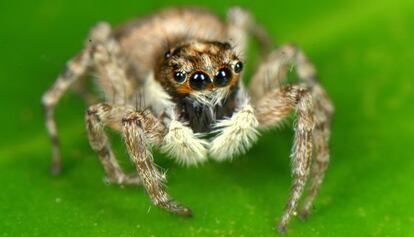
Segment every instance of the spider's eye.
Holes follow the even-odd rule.
[[[167,59],[171,57],[171,52],[170,51],[166,51],[164,54],[164,58]]]
[[[214,79],[214,83],[218,86],[226,86],[230,81],[232,77],[232,73],[230,69],[226,68],[221,68],[223,69],[220,69]]]
[[[184,82],[186,78],[186,74],[183,72],[175,72],[174,76],[175,82],[176,80],[179,84],[180,83]]]
[[[243,67],[243,66],[242,62],[237,62],[234,66],[234,70],[236,73],[240,73],[242,71]]]
[[[211,83],[211,80],[208,75],[202,72],[196,72],[191,76],[190,81],[190,86],[195,90],[201,90],[207,87],[208,84]]]

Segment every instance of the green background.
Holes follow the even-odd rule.
[[[0,176],[0,236],[278,236],[273,227],[281,214],[286,201],[291,181],[289,155],[292,139],[292,126],[263,134],[257,145],[245,155],[228,164],[211,162],[199,168],[184,168],[158,154],[156,159],[163,168],[168,169],[168,188],[173,197],[193,208],[193,219],[180,218],[153,207],[141,187],[119,187],[102,183],[103,172],[96,155],[90,149],[86,139],[83,121],[84,106],[81,100],[73,95],[64,97],[57,112],[65,164],[64,173],[58,177],[48,176],[50,146],[43,124],[43,117],[40,101],[41,94],[50,86],[64,66],[64,62],[80,50],[90,27],[100,20],[106,20],[115,25],[135,16],[147,14],[165,6],[190,4],[186,1],[94,1],[1,1],[0,6],[0,93],[1,97]],[[226,1],[202,1],[204,5],[223,16],[228,7],[237,4],[247,7],[278,43],[293,42],[303,48],[317,67],[322,82],[335,103],[337,112],[333,126],[331,166],[311,217],[305,224],[294,218],[289,227],[289,236],[414,236],[414,177],[413,140],[414,4],[413,0],[285,1],[243,1],[234,2]],[[120,138],[116,136],[117,155],[126,166],[130,165]],[[247,77],[252,74],[254,62],[248,65]]]

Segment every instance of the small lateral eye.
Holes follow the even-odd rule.
[[[175,82],[176,80],[179,84],[180,83],[184,82],[186,78],[186,74],[183,72],[175,72],[174,76]]]
[[[232,73],[230,69],[226,68],[221,68],[223,69],[220,69],[214,79],[214,83],[218,86],[226,86],[230,81],[232,77]]]
[[[236,73],[240,73],[243,69],[243,63],[239,61],[240,62],[237,62],[234,66],[234,70]]]
[[[171,57],[171,52],[170,51],[166,51],[164,54],[164,58],[167,59]]]

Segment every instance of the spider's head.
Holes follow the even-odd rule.
[[[230,44],[213,41],[194,41],[179,46],[175,48],[170,49],[165,53],[163,61],[160,66],[158,78],[165,89],[172,95],[185,96],[190,96],[196,101],[201,103],[214,105],[219,104],[228,96],[232,89],[236,88],[243,68],[243,64],[234,51]]]

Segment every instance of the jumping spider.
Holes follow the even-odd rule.
[[[70,88],[77,88],[88,104],[92,103],[92,96],[85,88],[82,78],[93,72],[97,77],[97,84],[105,97],[105,101],[90,105],[86,113],[86,126],[91,146],[97,153],[110,182],[121,184],[142,184],[155,205],[178,215],[191,216],[191,210],[172,200],[165,189],[165,174],[158,169],[152,157],[151,148],[155,145],[184,165],[195,165],[205,162],[208,156],[217,161],[224,161],[247,151],[258,138],[259,130],[276,127],[293,112],[297,116],[294,125],[294,142],[291,156],[293,184],[286,208],[278,225],[279,232],[285,232],[290,219],[295,215],[309,174],[310,178],[309,192],[299,212],[301,217],[306,217],[321,185],[329,160],[329,150],[330,124],[333,112],[333,105],[316,78],[315,69],[301,50],[291,45],[285,45],[274,51],[270,51],[271,41],[265,30],[256,23],[248,12],[240,8],[233,8],[228,11],[227,20],[224,24],[218,17],[206,10],[194,8],[167,9],[153,15],[135,20],[112,30],[108,23],[100,23],[93,28],[83,50],[67,64],[66,68],[53,85],[43,96],[42,101],[46,111],[46,124],[52,143],[52,173],[58,173],[61,169],[61,162],[56,125],[54,118],[54,109],[62,95]],[[129,155],[137,168],[137,176],[126,175],[116,160],[103,127],[109,127],[122,133]],[[243,64],[249,33],[257,41],[262,60],[248,87],[242,82]],[[296,69],[299,84],[289,84],[285,81],[289,68],[293,65]],[[314,159],[312,168],[312,155]]]

